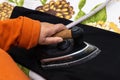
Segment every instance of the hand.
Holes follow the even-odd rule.
[[[66,29],[65,25],[61,24],[52,24],[45,22],[41,22],[41,30],[39,40],[39,44],[42,45],[55,44],[63,41],[64,40],[60,37],[52,37],[53,34],[54,36],[54,34],[63,30]]]

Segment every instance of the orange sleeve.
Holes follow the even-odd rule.
[[[10,19],[2,21],[0,21],[0,48],[5,49],[3,50],[8,50],[11,45],[17,45],[21,47],[27,48],[28,49],[37,45],[40,33],[40,22],[36,20],[33,20],[29,18],[20,16],[21,17],[19,17],[15,19]]]
[[[29,76],[26,76],[24,72],[22,72],[22,71],[17,65],[11,57],[12,56],[7,55],[9,54],[7,53],[1,49],[0,50],[0,80],[31,80],[27,77]]]

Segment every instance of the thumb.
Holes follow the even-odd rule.
[[[47,45],[52,44],[56,44],[63,41],[64,40],[60,37],[45,37],[47,38],[43,41],[45,42],[41,44]]]

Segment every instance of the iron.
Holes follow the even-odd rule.
[[[73,22],[65,26],[69,29],[71,28],[72,32],[72,37],[74,38],[65,40],[61,43],[60,43],[52,45],[42,46],[41,48],[41,52],[39,52],[45,55],[41,55],[40,60],[40,64],[43,69],[52,69],[56,68],[69,67],[75,65],[84,63],[92,59],[98,55],[101,51],[99,48],[94,45],[92,45],[88,43],[83,40],[84,33],[83,29],[82,29],[79,27],[74,25],[80,24],[79,23],[93,15],[105,7],[111,0],[106,0],[106,2],[105,2],[97,8],[88,14],[82,17],[76,21]]]
[[[43,54],[38,56],[40,56],[40,58],[39,59],[41,64],[40,64],[43,69],[52,69],[57,68],[68,67],[79,64],[84,63],[92,59],[98,55],[101,51],[99,48],[84,41],[83,40],[84,35],[83,37],[84,32],[80,27],[76,26],[72,28],[72,34],[73,38],[71,39],[64,40],[63,42],[56,44],[49,45],[45,46],[47,45],[41,46],[40,54],[41,53]]]

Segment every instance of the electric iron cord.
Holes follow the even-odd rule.
[[[84,16],[83,16],[79,19],[70,23],[67,25],[66,26],[68,29],[78,24],[86,19],[90,17],[105,7],[111,0],[107,0],[98,7]]]

